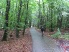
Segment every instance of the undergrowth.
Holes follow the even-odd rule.
[[[50,36],[53,38],[58,38],[56,39],[61,38],[62,38],[66,40],[69,40],[69,33],[64,33],[64,35],[62,35],[60,29],[58,28],[56,33]]]
[[[50,35],[54,38],[59,38],[59,37],[61,34],[60,30],[58,29],[60,28],[58,28],[56,33],[52,35]]]

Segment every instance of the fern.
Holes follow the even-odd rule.
[[[56,33],[52,35],[50,35],[54,38],[59,38],[59,37],[61,34],[60,29],[58,28]]]

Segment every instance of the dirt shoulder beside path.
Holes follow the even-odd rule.
[[[20,37],[19,39],[15,39],[15,38],[12,40],[1,42],[0,40],[0,52],[32,52],[32,38],[31,38],[29,29],[26,29],[26,32],[24,37]],[[2,34],[2,30],[0,33],[1,34]],[[0,37],[1,37],[1,36],[0,35]]]

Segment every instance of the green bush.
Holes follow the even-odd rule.
[[[60,28],[58,28],[56,33],[52,35],[50,35],[54,38],[59,38],[59,37],[61,34],[60,30],[58,29]]]
[[[60,38],[65,38],[63,39],[69,40],[69,33],[65,33],[65,34],[60,36]]]

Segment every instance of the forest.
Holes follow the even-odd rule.
[[[23,40],[27,45],[28,39],[30,43],[28,44],[31,44],[31,45],[30,47],[32,47],[32,43],[33,39],[32,41],[32,35],[29,34],[31,34],[30,31],[31,28],[35,28],[36,30],[37,31],[41,33],[40,30],[41,27],[44,27],[45,31],[44,34],[53,37],[51,38],[59,39],[63,39],[68,41],[69,43],[69,0],[0,0],[0,43],[1,41],[0,45],[2,45],[3,43],[3,45],[0,49],[3,49],[1,48],[4,47],[4,44],[9,44],[8,46],[10,45],[12,47],[7,41],[12,42],[12,44],[14,44],[13,42],[20,42],[18,43],[22,42],[23,44]],[[0,50],[0,52],[5,52],[7,51],[1,50]],[[16,51],[11,51],[14,52]],[[18,51],[21,52],[23,51]],[[29,48],[31,49],[33,48],[31,48]],[[7,52],[9,52],[8,50]],[[28,50],[27,52],[29,52]],[[69,46],[68,47],[69,49]]]

